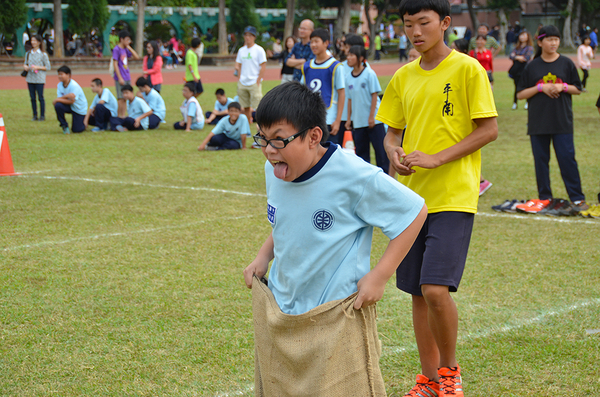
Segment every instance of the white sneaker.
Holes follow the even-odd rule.
[[[518,106],[517,103],[513,103],[512,108],[512,110],[516,110]]]
[[[529,109],[528,108],[528,102],[527,102],[524,107],[525,110]]]

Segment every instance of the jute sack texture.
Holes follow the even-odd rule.
[[[252,297],[255,338],[255,395],[269,397],[292,396],[331,397],[351,397],[386,396],[385,388],[379,365],[381,353],[381,344],[378,337],[376,323],[377,314],[375,305],[358,310],[352,308],[356,298],[356,293],[343,300],[328,302],[300,315],[287,315],[280,310],[271,291],[265,284],[255,277],[253,281]]]

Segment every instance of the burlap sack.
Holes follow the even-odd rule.
[[[329,302],[301,315],[287,315],[280,310],[271,291],[265,284],[255,277],[252,290],[255,339],[255,395],[270,397],[290,396],[333,397],[349,397],[386,396],[384,384],[379,365],[381,353],[381,345],[377,334],[375,305],[359,310],[354,310],[353,305],[356,298],[356,293],[343,300]]]

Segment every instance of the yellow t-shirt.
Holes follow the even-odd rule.
[[[415,150],[431,155],[439,152],[461,141],[476,128],[475,119],[497,117],[496,107],[486,71],[477,60],[464,54],[453,51],[434,69],[427,72],[420,67],[420,59],[401,68],[395,73],[386,90],[377,115],[376,119],[396,129],[402,129],[407,125],[403,141],[404,151],[408,154]],[[481,166],[481,152],[477,151],[469,155],[433,169],[413,168],[417,171],[409,176],[400,176],[398,180],[424,198],[429,212],[455,211],[476,213],[479,194],[479,185]]]

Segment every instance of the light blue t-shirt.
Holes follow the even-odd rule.
[[[326,61],[321,64],[316,63],[316,58],[306,62],[303,68],[303,73],[301,83],[306,85],[314,92],[319,92],[326,103],[327,110],[326,117],[326,124],[331,125],[336,120],[338,108],[338,90],[344,88],[344,70],[340,63],[335,58],[331,57]],[[327,69],[333,70],[333,75],[330,77],[327,72]]]
[[[267,219],[271,223],[274,246],[274,260],[269,273],[269,286],[281,310],[288,314],[302,314],[326,302],[345,298],[357,291],[357,282],[370,271],[371,247],[373,227],[379,227],[388,238],[393,239],[399,235],[412,223],[423,207],[424,199],[386,174],[379,168],[367,163],[353,153],[346,152],[330,142],[324,144],[328,151],[315,166],[293,182],[287,182],[275,177],[273,165],[267,161],[265,165],[267,200]]]
[[[227,100],[225,104],[224,105],[219,102],[220,101],[216,100],[215,103],[214,107],[215,111],[219,111],[219,112],[228,110],[228,105],[233,102],[234,102],[234,99],[230,98],[227,98]]]
[[[166,114],[166,108],[164,100],[160,94],[156,90],[152,88],[149,94],[142,93],[144,98],[148,105],[153,111],[153,113],[161,119],[161,122],[164,122]]]
[[[249,123],[247,117],[241,113],[239,117],[233,125],[230,121],[230,116],[226,116],[221,119],[216,126],[212,131],[213,134],[225,134],[229,138],[237,141],[242,148],[241,135],[251,136]]]
[[[128,101],[127,106],[128,116],[135,119],[146,113],[150,111],[151,109],[147,103],[142,99],[138,97],[134,97],[134,100],[131,102]],[[149,125],[149,117],[144,117],[140,123],[144,130],[147,130]]]
[[[104,101],[104,105],[110,112],[112,117],[118,117],[118,103],[116,99],[112,93],[108,88],[103,88],[102,95],[95,95],[91,104],[90,109],[95,109],[99,101]]]
[[[353,69],[352,67],[348,66],[348,61],[346,60],[341,63],[342,71],[342,72],[346,77]],[[344,108],[342,114],[342,121],[347,121],[347,109],[348,103],[347,92],[346,94],[344,104]]]
[[[71,106],[72,111],[80,115],[86,115],[88,108],[88,103],[85,95],[81,87],[75,80],[71,79],[67,87],[64,87],[62,82],[59,82],[57,88],[57,98],[59,98],[72,93],[75,94],[75,102],[69,106]]]
[[[372,98],[372,93],[378,93],[382,90],[376,74],[371,68],[366,68],[357,76],[353,76],[352,72],[348,73],[346,77],[346,94],[348,99],[351,99],[352,103],[351,116],[354,128],[361,128],[368,127],[368,119],[370,114]],[[377,102],[374,116],[376,116],[380,103],[380,98],[376,97]],[[381,121],[375,120],[376,125]]]
[[[203,129],[204,125],[204,121],[203,119],[201,123],[197,120],[196,115],[196,104],[192,102],[192,103],[189,104],[188,111],[187,115],[192,117],[192,122],[190,128],[191,129]],[[187,119],[183,121],[187,122]]]

